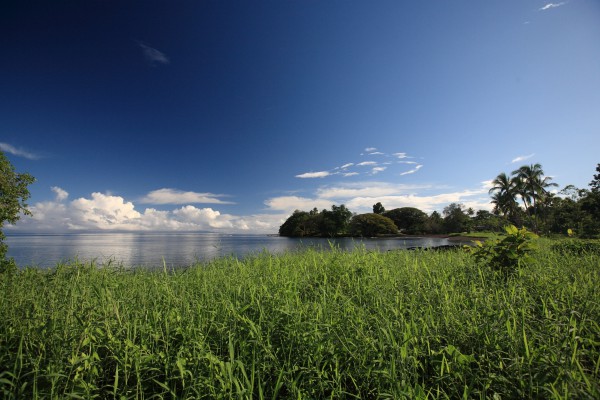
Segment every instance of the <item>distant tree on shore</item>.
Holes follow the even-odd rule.
[[[356,215],[351,219],[349,232],[354,236],[365,237],[371,237],[386,234],[393,234],[398,233],[397,227],[391,219],[382,215],[374,213]]]
[[[339,206],[333,205],[331,210],[322,210],[320,213],[316,208],[309,212],[297,210],[280,226],[279,233],[282,236],[299,237],[311,236],[328,237],[333,237],[346,234],[352,213],[343,204]]]
[[[413,207],[401,207],[403,208],[398,208],[384,212],[383,215],[391,219],[401,232],[411,234],[423,233],[429,216],[422,211]]]
[[[385,208],[383,206],[381,202],[379,202],[373,205],[373,213],[378,214],[382,214],[385,212]]]

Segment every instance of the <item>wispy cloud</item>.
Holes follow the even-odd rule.
[[[517,157],[512,160],[511,163],[515,163],[524,161],[535,156],[535,153],[532,153],[532,154],[520,156]]]
[[[28,159],[35,160],[40,158],[41,157],[37,155],[28,151],[18,148],[7,143],[4,143],[0,142],[0,150],[4,152],[9,153],[16,156],[23,157]]]
[[[414,168],[408,171],[406,171],[402,173],[400,173],[400,176],[403,176],[415,173],[420,170],[423,166],[424,165],[416,165]]]
[[[323,178],[328,176],[332,174],[328,171],[320,171],[316,172],[310,172],[297,175],[294,177],[303,179],[310,178]]]
[[[566,4],[566,2],[561,2],[559,3],[548,3],[542,7],[537,10],[541,11],[545,11],[550,9],[555,8],[562,6]]]
[[[297,178],[322,178],[335,176],[350,177],[362,174],[373,175],[386,171],[386,173],[394,172],[394,168],[398,169],[400,164],[419,164],[418,162],[405,160],[407,158],[415,158],[403,152],[394,153],[390,153],[379,151],[374,147],[369,147],[364,150],[368,153],[360,153],[361,156],[369,155],[379,157],[377,162],[371,160],[356,162],[349,162],[331,169],[319,170],[316,172],[307,172],[294,176]],[[371,169],[365,171],[364,167],[371,167]]]
[[[162,52],[150,46],[143,42],[139,41],[138,40],[138,44],[142,50],[144,55],[146,59],[151,65],[162,64],[169,64],[170,62],[169,58]]]
[[[200,193],[188,191],[184,191],[168,188],[164,188],[149,192],[146,196],[140,199],[140,203],[157,204],[197,204],[201,203],[208,204],[236,204],[232,202],[222,200],[218,197],[226,197],[223,195],[208,193]]]

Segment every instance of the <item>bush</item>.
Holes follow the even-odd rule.
[[[512,225],[505,227],[507,236],[501,239],[494,239],[484,242],[476,241],[476,247],[468,249],[478,262],[483,262],[495,270],[507,275],[514,274],[523,263],[531,260],[531,252],[538,249],[534,241],[538,236],[524,228],[519,229]]]

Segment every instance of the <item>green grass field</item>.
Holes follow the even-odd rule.
[[[7,399],[40,398],[190,399],[201,398],[310,399],[319,398],[406,399],[423,398],[600,398],[600,257],[594,254],[571,255],[552,251],[546,244],[529,265],[507,280],[478,265],[462,250],[442,252],[422,251],[369,252],[313,251],[275,256],[262,254],[243,260],[230,258],[175,271],[132,270],[78,263],[60,265],[50,271],[27,269],[15,274],[0,275],[0,397]]]

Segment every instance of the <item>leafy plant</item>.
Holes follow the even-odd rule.
[[[524,228],[518,229],[514,225],[510,225],[504,228],[507,234],[503,239],[494,239],[484,242],[476,241],[476,246],[469,249],[477,262],[482,262],[488,265],[493,269],[508,274],[513,274],[523,263],[531,260],[531,253],[538,248],[534,241],[538,236]]]

